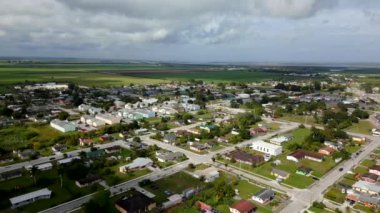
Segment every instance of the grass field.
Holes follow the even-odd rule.
[[[26,148],[31,146],[33,142],[38,142],[42,145],[49,143],[53,139],[60,135],[60,133],[52,128],[48,125],[25,125],[21,126],[13,126],[6,128],[0,130],[0,148],[11,151],[12,150],[16,150],[22,148]]]
[[[370,121],[366,120],[360,120],[359,123],[353,123],[352,126],[347,129],[347,131],[358,133],[370,135],[372,134],[371,131],[374,127],[372,123]]]

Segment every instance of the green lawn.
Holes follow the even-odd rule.
[[[366,159],[364,160],[359,164],[365,167],[369,167],[368,168],[373,166],[376,165],[376,164],[377,163],[372,160]]]
[[[368,173],[368,169],[364,167],[360,166],[356,167],[353,171],[354,173],[363,174]]]
[[[372,135],[371,129],[375,128],[374,127],[370,121],[366,120],[360,120],[359,123],[353,123],[351,127],[347,128],[347,131],[359,133],[363,134]]]
[[[285,143],[284,147],[286,148],[291,144],[295,143],[298,144],[302,144],[305,140],[311,133],[311,130],[307,128],[300,128],[293,130],[291,133],[293,134],[293,138],[286,143]]]
[[[345,197],[346,195],[342,193],[340,189],[333,186],[331,187],[330,187],[328,191],[324,194],[324,197],[330,200],[334,201],[338,203],[344,203]]]
[[[367,207],[361,204],[357,204],[354,206],[354,210],[355,209],[368,213],[373,213],[374,211],[374,209],[372,208]]]

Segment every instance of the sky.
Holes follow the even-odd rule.
[[[110,59],[127,59],[196,62],[244,62],[267,63],[285,62],[300,63],[310,62],[319,63],[335,63],[380,62],[380,0],[16,0],[0,0],[0,56],[43,57],[99,58]]]

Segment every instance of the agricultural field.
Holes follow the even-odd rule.
[[[266,80],[293,79],[298,77],[285,76],[284,73],[278,72],[250,70],[242,70],[228,71],[222,66],[168,64],[142,64],[122,63],[118,64],[110,63],[76,63],[54,62],[26,62],[21,64],[0,63],[0,92],[4,92],[12,89],[12,85],[28,82],[68,82],[86,86],[96,86],[105,87],[127,85],[132,84],[151,84],[175,81],[186,81],[191,79],[202,80],[208,82],[258,82]]]

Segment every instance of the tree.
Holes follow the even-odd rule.
[[[188,168],[192,170],[196,168],[194,164],[193,163],[189,163],[191,164],[188,164]]]
[[[30,170],[31,177],[33,178],[34,182],[35,185],[36,183],[36,176],[39,171],[39,169],[34,165],[33,165]]]
[[[111,205],[110,198],[110,192],[108,191],[103,190],[94,195],[94,196],[89,202],[84,205],[84,211],[85,213],[102,212],[109,212],[109,209]]]
[[[135,142],[141,142],[141,138],[139,137],[134,137],[133,140]]]
[[[58,115],[58,119],[61,120],[65,120],[70,116],[69,113],[65,112],[66,111],[61,111]]]

